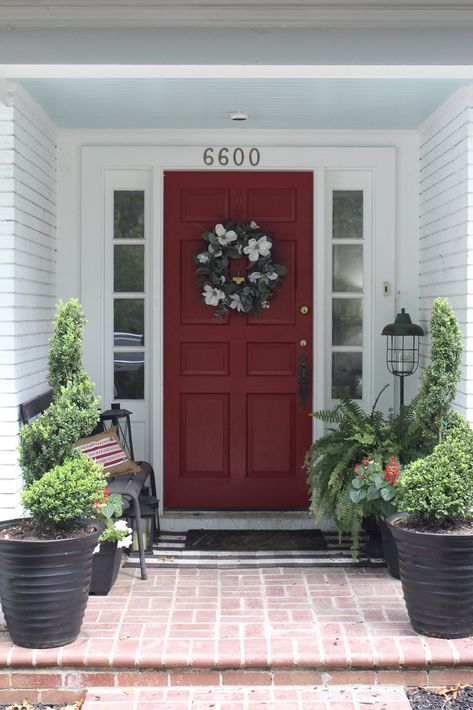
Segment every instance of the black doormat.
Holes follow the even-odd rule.
[[[294,551],[325,550],[327,546],[322,530],[204,530],[194,529],[188,531],[185,544],[186,550],[205,551],[284,551],[289,550]]]

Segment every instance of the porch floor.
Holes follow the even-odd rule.
[[[122,568],[114,588],[107,597],[90,597],[81,634],[75,642],[59,649],[31,650],[13,646],[6,631],[0,631],[0,702],[10,702],[12,690],[27,689],[29,694],[45,688],[51,698],[59,693],[77,693],[86,688],[105,688],[129,695],[131,709],[139,688],[169,690],[211,686],[218,691],[265,686],[262,695],[290,686],[299,693],[296,707],[303,707],[300,692],[303,687],[352,685],[367,686],[436,685],[473,682],[473,638],[444,640],[421,637],[411,629],[402,599],[401,583],[391,578],[385,569],[313,569],[309,567],[236,570],[196,569],[151,570],[147,582],[140,579],[138,569]],[[267,695],[270,707],[278,698]]]

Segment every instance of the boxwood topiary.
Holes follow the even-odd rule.
[[[446,526],[459,519],[468,519],[472,518],[473,502],[473,432],[469,424],[459,413],[450,416],[449,428],[445,432],[441,442],[437,444],[431,454],[414,462],[404,469],[398,488],[400,510],[408,513],[426,527],[441,527]]]

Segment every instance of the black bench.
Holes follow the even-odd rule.
[[[148,462],[138,461],[141,471],[135,473],[110,476],[107,486],[110,492],[120,494],[131,503],[138,543],[141,574],[143,580],[147,579],[147,574],[143,538],[139,497],[149,479],[151,483],[152,492],[155,492],[154,472],[152,467]],[[29,424],[39,415],[43,413],[50,406],[52,399],[52,389],[42,394],[19,405],[20,423]],[[103,423],[99,422],[93,433],[98,433],[104,430]]]

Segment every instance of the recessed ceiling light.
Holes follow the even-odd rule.
[[[230,112],[226,115],[233,121],[238,121],[242,122],[243,121],[247,121],[249,117],[249,114],[244,112]]]

